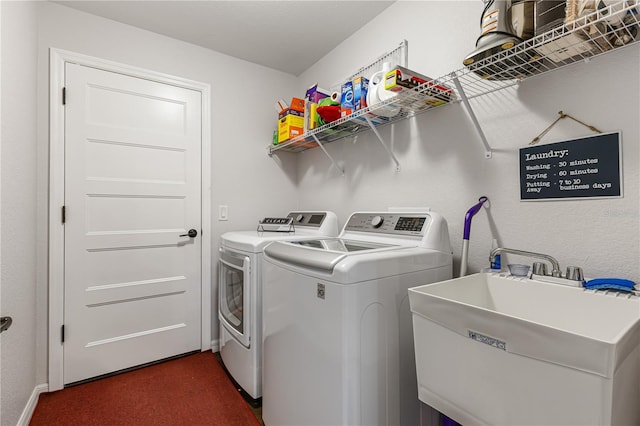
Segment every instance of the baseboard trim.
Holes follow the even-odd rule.
[[[49,388],[48,384],[40,384],[35,387],[17,423],[18,426],[28,426],[37,405],[38,400],[41,393],[47,392]]]
[[[219,339],[214,339],[216,340],[212,340],[211,345],[211,349],[213,353],[219,352],[220,347],[219,346]]]

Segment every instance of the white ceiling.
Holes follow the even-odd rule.
[[[209,0],[205,1],[175,0],[171,1],[141,0],[115,1],[89,0],[56,1],[54,2],[79,10],[161,34],[295,75],[302,73],[348,37],[392,4],[395,1],[337,1],[290,0],[230,1]]]

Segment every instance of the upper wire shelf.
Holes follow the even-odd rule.
[[[638,16],[640,0],[623,0],[609,5],[566,24],[539,35],[452,73],[443,82],[457,78],[469,99],[511,86],[527,78],[549,72],[580,61],[585,61],[610,51],[637,43],[638,28],[640,21]]]
[[[518,44],[510,48],[419,86],[408,92],[404,91],[389,100],[373,105],[278,145],[270,145],[269,154],[280,151],[298,152],[317,147],[321,143],[326,143],[353,136],[374,126],[379,127],[399,121],[442,105],[482,96],[514,85],[529,77],[541,75],[580,61],[585,61],[611,51],[638,43],[640,0],[622,0]],[[389,109],[398,113],[389,118]]]

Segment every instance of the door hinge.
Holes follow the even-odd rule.
[[[62,90],[62,105],[66,105],[66,87],[63,87]]]
[[[61,342],[64,343],[65,341],[65,327],[64,323],[61,327]]]
[[[61,211],[62,224],[66,223],[66,206],[62,206]]]

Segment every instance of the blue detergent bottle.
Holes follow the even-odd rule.
[[[491,262],[490,267],[492,271],[497,272],[501,270],[501,254],[497,254],[494,258],[495,259]],[[499,247],[498,246],[497,239],[493,239],[492,242],[491,251]]]

